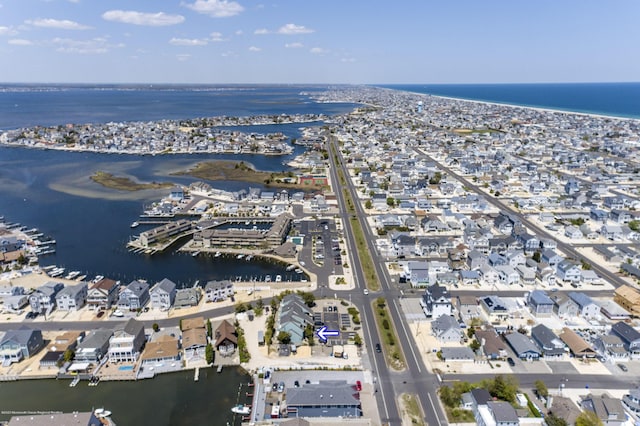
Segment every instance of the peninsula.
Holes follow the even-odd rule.
[[[155,182],[147,183],[137,183],[126,177],[119,177],[107,172],[102,171],[98,171],[89,178],[93,181],[105,187],[118,190],[131,191],[135,191],[151,189],[155,189],[170,188],[174,186],[174,184],[168,182],[160,183]]]

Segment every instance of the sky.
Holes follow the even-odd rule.
[[[615,82],[640,81],[640,0],[546,0],[524,1],[502,0],[348,0],[334,1],[276,0],[267,2],[236,0],[0,0],[0,83],[191,83],[195,84],[298,83],[397,84],[588,82]]]

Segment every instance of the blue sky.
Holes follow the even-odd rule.
[[[534,1],[488,0],[332,1],[276,0],[267,2],[218,0],[0,0],[0,82],[159,83],[433,83],[599,82],[640,81],[640,0],[538,0]]]

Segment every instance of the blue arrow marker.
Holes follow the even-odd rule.
[[[316,333],[320,340],[325,342],[327,341],[327,337],[333,336],[337,336],[340,334],[339,330],[327,330],[326,326],[321,327]]]

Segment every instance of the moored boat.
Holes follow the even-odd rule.
[[[246,415],[250,414],[251,410],[251,407],[245,405],[239,404],[235,406],[230,410],[234,413]]]

